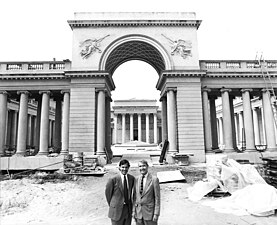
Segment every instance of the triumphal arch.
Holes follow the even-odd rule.
[[[73,32],[72,53],[72,61],[14,62],[0,62],[0,149],[1,155],[5,156],[4,147],[13,143],[16,147],[16,156],[25,155],[27,142],[33,142],[37,150],[35,157],[48,155],[48,147],[49,137],[54,132],[50,121],[51,107],[50,100],[55,101],[55,132],[54,141],[61,154],[66,154],[70,152],[90,152],[96,155],[103,156],[107,154],[111,155],[111,125],[110,121],[112,93],[116,86],[113,81],[113,72],[123,63],[130,60],[142,60],[154,67],[158,74],[156,87],[160,92],[160,99],[162,107],[162,139],[169,141],[167,155],[168,161],[174,154],[190,154],[192,162],[205,162],[205,155],[218,147],[218,137],[220,132],[223,136],[224,152],[236,152],[236,142],[233,98],[242,96],[244,127],[246,146],[245,151],[254,152],[255,148],[254,129],[258,122],[253,119],[252,112],[255,108],[250,100],[256,97],[262,100],[262,124],[265,131],[267,151],[277,151],[276,144],[276,136],[274,124],[274,113],[272,101],[273,92],[277,87],[277,60],[260,61],[250,60],[200,60],[198,54],[197,31],[202,21],[196,19],[196,13],[75,13],[74,19],[67,21]],[[20,106],[17,115],[7,109],[12,100],[17,100]],[[219,96],[222,100],[221,121],[217,116],[217,110],[215,102]],[[30,111],[30,100],[37,102],[37,110]],[[219,131],[219,121],[223,130]],[[30,138],[33,134],[34,140]]]
[[[200,69],[199,64],[197,40],[197,30],[200,25],[200,21],[195,19],[195,13],[77,13],[74,20],[68,21],[73,31],[73,53],[71,70],[68,74],[71,80],[71,108],[78,108],[78,110],[70,112],[70,135],[69,148],[76,149],[96,147],[97,154],[104,154],[104,147],[109,145],[110,135],[107,128],[110,126],[104,120],[110,117],[110,112],[111,92],[115,87],[111,77],[118,66],[127,61],[133,59],[145,61],[154,67],[159,75],[156,88],[161,91],[161,99],[163,107],[164,139],[169,139],[169,153],[177,153],[180,149],[194,153],[195,157],[198,161],[205,161],[205,156],[201,91],[201,77],[203,73]],[[92,121],[89,131],[84,125],[88,118],[80,113],[81,108]],[[83,137],[85,132],[87,140],[81,139],[79,146],[75,139],[79,134]],[[187,115],[188,111],[193,116]],[[177,121],[182,121],[179,125]],[[80,134],[80,130],[85,131]]]

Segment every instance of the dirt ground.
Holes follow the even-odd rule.
[[[21,179],[3,180],[0,182],[1,188],[1,215],[0,224],[5,225],[98,225],[112,224],[107,216],[108,208],[104,194],[105,185],[108,178],[118,173],[117,167],[113,164],[105,166],[107,173],[103,176],[98,177],[94,176],[80,177],[82,176],[59,177],[62,179],[50,179],[52,176],[46,176],[42,173],[38,173]],[[268,217],[240,216],[215,212],[212,208],[202,205],[205,199],[195,203],[189,200],[187,194],[187,188],[193,185],[195,181],[200,180],[205,176],[205,168],[197,167],[187,166],[182,168],[182,173],[186,178],[186,182],[173,182],[160,184],[161,188],[161,214],[159,220],[159,225],[254,225],[273,225],[277,224],[277,215]],[[178,166],[155,166],[150,168],[150,172],[155,174],[159,171],[176,170]],[[138,168],[131,167],[129,172],[135,176],[139,174]]]

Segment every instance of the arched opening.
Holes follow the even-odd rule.
[[[115,71],[113,75],[113,79],[116,87],[112,94],[112,100],[135,99],[154,99],[159,100],[160,93],[155,87],[159,77],[157,72],[152,66],[145,62],[137,60],[131,60],[120,65]]]
[[[135,36],[126,36],[112,43],[105,51],[100,63],[100,69],[106,71],[112,76],[115,86],[115,90],[111,94],[113,101],[111,105],[111,142],[112,146],[119,146],[125,148],[125,150],[134,150],[152,148],[156,149],[162,138],[161,119],[161,111],[159,101],[160,93],[156,88],[160,73],[170,68],[170,62],[163,48],[155,41],[144,36],[137,35]],[[113,154],[120,154],[120,153],[113,148]]]
[[[116,87],[112,94],[113,103],[112,104],[112,130],[113,136],[112,144],[117,145],[117,147],[121,147],[120,151],[125,152],[129,150],[156,148],[161,139],[161,113],[159,101],[160,93],[155,87],[159,77],[157,71],[149,64],[143,61],[135,60],[131,60],[120,65],[113,74],[113,79]],[[114,154],[118,154],[117,148],[113,148]]]

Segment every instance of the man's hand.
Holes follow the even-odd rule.
[[[156,222],[158,221],[158,215],[154,215],[153,217],[153,221]]]

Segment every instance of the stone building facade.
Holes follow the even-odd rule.
[[[75,13],[75,19],[67,21],[73,32],[72,55],[72,61],[8,62],[0,62],[0,156],[5,156],[4,150],[8,120],[7,105],[10,100],[17,99],[20,106],[18,116],[17,139],[17,148],[16,155],[25,155],[26,150],[28,111],[28,100],[37,101],[37,130],[39,143],[37,158],[41,157],[45,158],[49,151],[49,117],[50,102],[54,101],[56,106],[55,124],[60,127],[61,155],[70,152],[87,152],[101,157],[111,153],[111,112],[112,92],[115,88],[113,74],[117,67],[127,61],[135,59],[145,61],[155,68],[159,76],[157,80],[156,88],[160,91],[162,136],[162,141],[169,140],[167,160],[172,162],[172,155],[179,153],[183,154],[190,153],[192,162],[205,162],[207,153],[218,146],[218,138],[215,99],[222,98],[222,112],[224,152],[236,152],[235,137],[234,106],[233,99],[237,97],[243,97],[244,122],[246,145],[246,151],[253,150],[253,132],[254,126],[251,108],[251,97],[257,97],[261,98],[263,106],[264,127],[268,151],[277,152],[276,137],[274,125],[274,115],[272,109],[272,92],[267,87],[270,82],[274,91],[277,87],[277,60],[265,60],[262,67],[254,60],[200,60],[198,54],[197,31],[202,21],[196,19],[195,13],[175,13]],[[1,157],[2,164],[7,161],[7,157]],[[12,156],[8,160],[15,160]],[[266,67],[266,73],[262,72]]]
[[[114,101],[114,105],[112,108],[112,112],[111,116],[112,120],[112,144],[122,144],[133,141],[144,142],[148,144],[158,144],[162,141],[161,134],[161,110],[160,110],[156,100],[136,99],[132,99],[128,100],[118,100]]]

